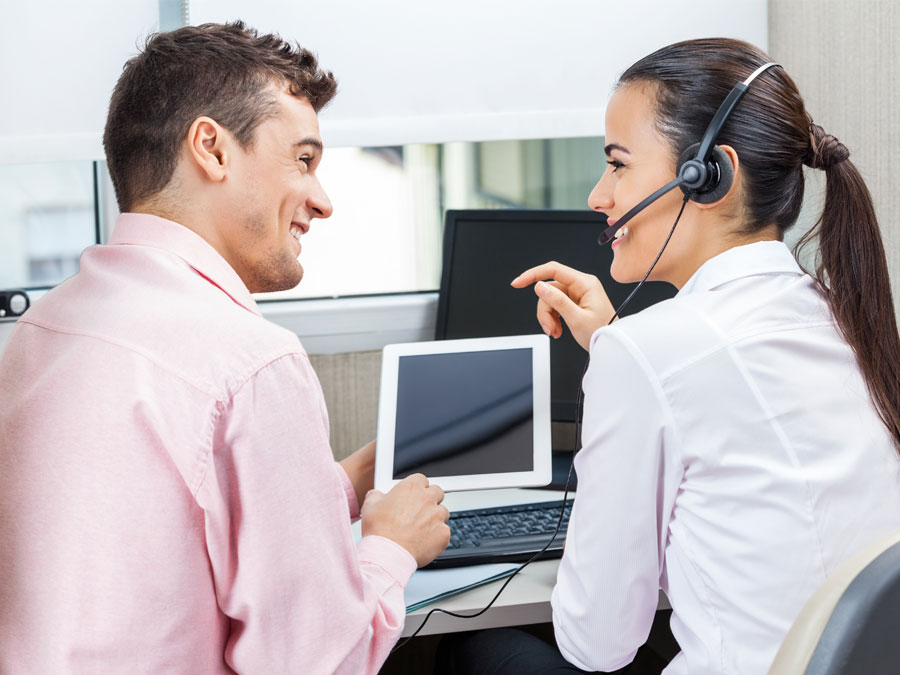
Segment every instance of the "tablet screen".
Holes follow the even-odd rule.
[[[400,356],[398,362],[396,416],[394,442],[393,479],[397,480],[414,473],[423,473],[428,476],[453,476],[530,471],[534,469],[534,440],[532,350],[523,348],[498,350]]]

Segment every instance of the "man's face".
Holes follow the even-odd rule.
[[[314,218],[328,218],[332,212],[332,206],[316,175],[316,170],[323,154],[316,113],[307,100],[295,97],[280,88],[276,95],[278,113],[264,120],[256,129],[253,142],[246,152],[236,144],[231,156],[232,163],[225,181],[231,181],[227,210],[223,215],[230,223],[220,231],[226,251],[224,255],[252,293],[292,289],[302,280],[303,269],[298,260],[301,251],[300,236],[308,231]]]

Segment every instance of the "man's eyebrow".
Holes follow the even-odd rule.
[[[612,151],[617,150],[625,154],[631,154],[625,147],[615,143],[612,143],[605,146],[604,152],[608,157]]]
[[[299,148],[303,146],[311,146],[316,148],[320,153],[323,152],[324,147],[322,142],[318,139],[313,137],[308,137],[295,142],[294,145],[295,148]]]

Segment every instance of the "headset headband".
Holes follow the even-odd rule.
[[[742,82],[735,85],[719,107],[707,128],[701,140],[696,159],[704,162],[708,161],[716,139],[735,106],[739,103],[748,90],[750,83],[766,70],[779,64],[772,61],[759,67]]]

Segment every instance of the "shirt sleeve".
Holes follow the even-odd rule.
[[[335,467],[337,471],[346,497],[349,510],[349,514],[352,521],[358,520],[360,516],[360,508],[354,487],[348,475],[340,463],[335,462]]]
[[[552,601],[555,637],[565,659],[583,670],[615,671],[631,662],[638,648],[645,642],[656,611],[670,516],[682,474],[669,410],[655,374],[637,348],[615,326],[599,330],[593,337],[590,364],[584,380],[585,401],[582,448],[575,457],[578,487]]]
[[[405,621],[404,588],[416,567],[414,557],[392,540],[369,535],[355,545],[351,533],[348,497],[329,445],[324,402],[319,385],[305,354],[290,354],[268,364],[253,375],[229,400],[222,403],[212,426],[211,453],[196,498],[204,512],[206,539],[219,610],[230,623],[230,636],[225,647],[225,662],[238,673],[376,673],[400,634]]]

